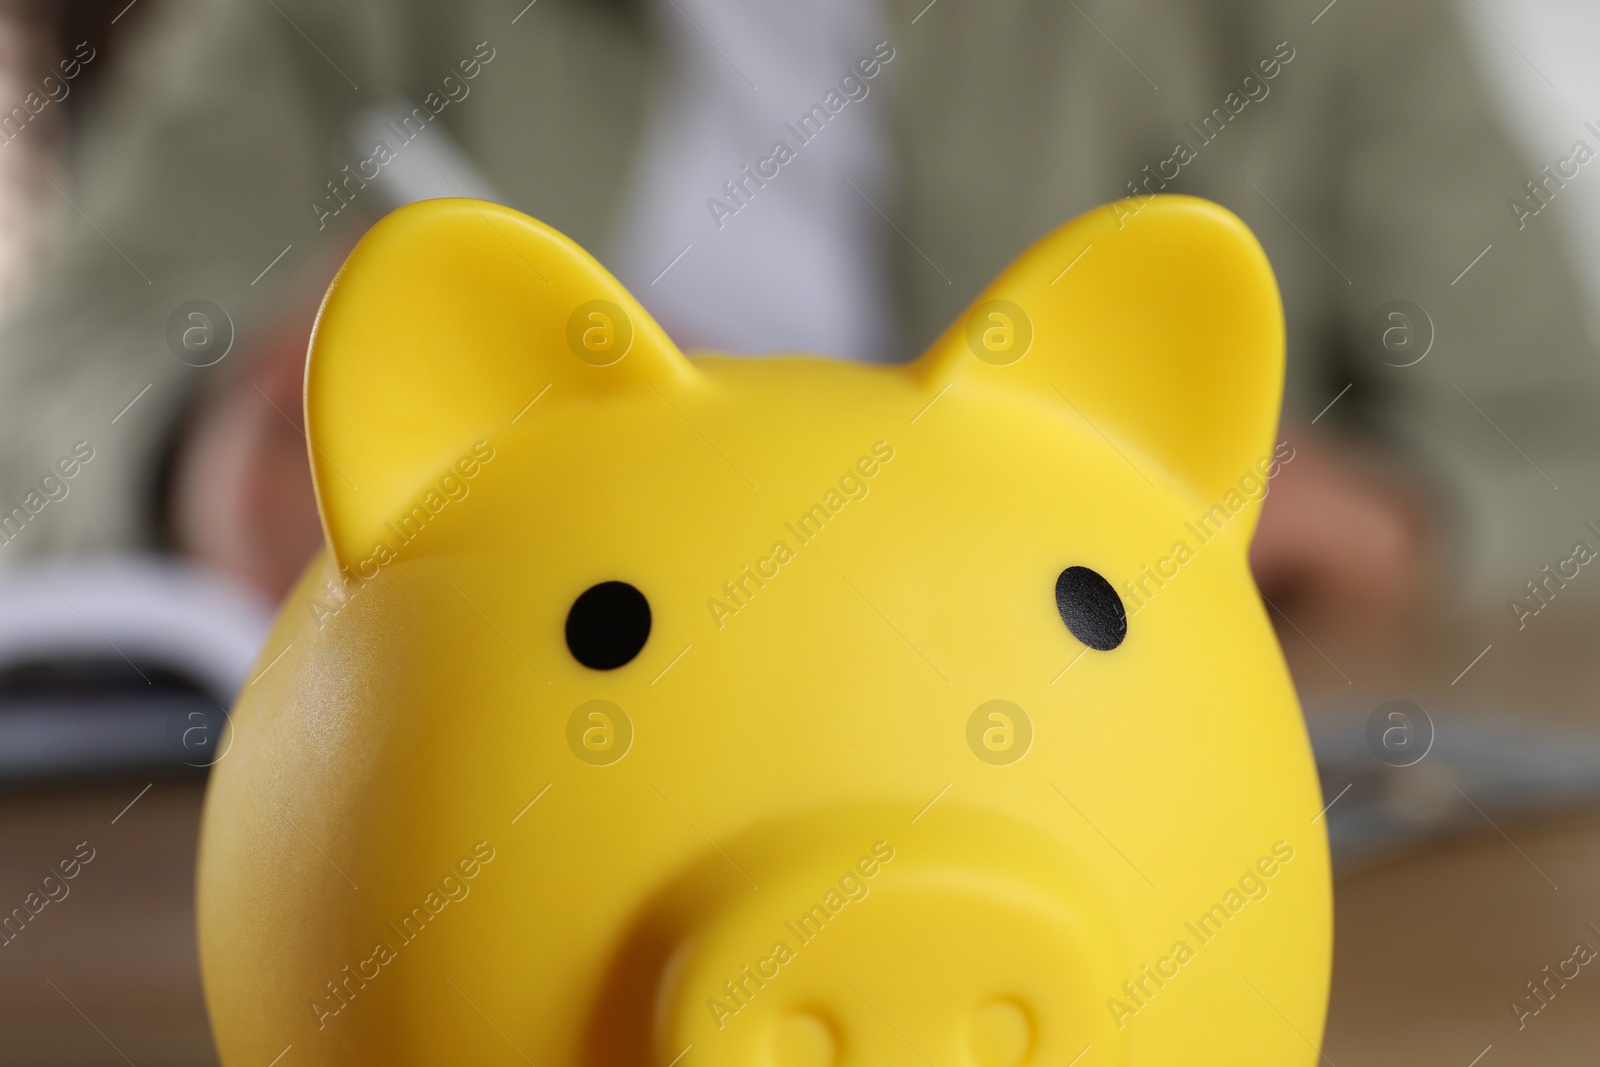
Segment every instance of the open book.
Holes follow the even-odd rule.
[[[221,757],[226,713],[264,641],[272,619],[273,606],[215,573],[173,561],[136,557],[60,560],[0,577],[0,784],[109,775],[174,773],[207,767]]]

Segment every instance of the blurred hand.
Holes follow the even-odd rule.
[[[323,540],[315,503],[303,425],[302,390],[312,315],[295,316],[296,327],[281,332],[213,393],[200,398],[194,418],[174,460],[170,524],[179,549],[227,571],[275,601],[283,597]]]
[[[1295,456],[1272,480],[1249,557],[1261,592],[1301,628],[1348,634],[1378,631],[1400,625],[1417,607],[1434,578],[1437,550],[1427,514],[1403,490],[1398,481],[1351,449],[1339,449],[1326,441],[1294,441]]]

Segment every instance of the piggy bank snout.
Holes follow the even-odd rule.
[[[738,881],[695,902],[681,896],[668,906],[682,917],[656,981],[654,1060],[663,1067],[688,1047],[705,1067],[880,1067],[937,1063],[960,1067],[1019,1067],[1070,1062],[1092,1044],[1101,1063],[1120,1063],[1120,1041],[1103,1004],[1114,988],[1113,937],[1095,885],[1055,843],[989,816],[971,814],[913,828],[900,819],[905,834],[871,836],[810,827],[772,828],[749,848],[717,860]]]

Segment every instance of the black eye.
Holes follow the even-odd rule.
[[[651,628],[651,611],[647,600],[637,588],[624,582],[608,581],[589,588],[574,601],[567,618],[565,633],[568,646],[575,658],[585,666],[598,670],[611,670],[629,663],[645,645]]]
[[[1072,566],[1061,572],[1057,580],[1055,592],[1058,611],[1069,630],[1081,642],[1091,648],[1104,651],[1114,649],[1123,642],[1127,632],[1127,619],[1122,601],[1110,583],[1096,571],[1082,566]]]

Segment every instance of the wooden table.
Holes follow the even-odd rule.
[[[1507,837],[1491,830],[1337,883],[1335,978],[1325,1055],[1338,1067],[1466,1067],[1488,1048],[1478,1067],[1522,1064],[1557,1067],[1600,1064],[1600,958],[1585,966],[1565,965],[1579,974],[1563,987],[1552,980],[1553,997],[1537,1014],[1519,1019],[1509,1005],[1516,996],[1533,1005],[1524,983],[1544,981],[1544,967],[1561,968],[1579,940],[1600,953],[1600,906],[1600,813],[1530,825],[1502,827]]]
[[[140,796],[146,782],[0,795],[0,912],[19,907],[61,860],[71,858],[80,842],[88,841],[95,855],[67,885],[67,896],[45,906],[0,952],[0,1063],[40,1067],[135,1064],[139,1067],[215,1065],[200,988],[193,912],[195,849],[203,787],[198,781],[160,781]]]
[[[1600,950],[1600,937],[1584,924],[1600,921],[1600,817],[1600,813],[1532,826],[1505,827],[1515,845],[1492,830],[1339,882],[1335,979],[1326,1056],[1337,1067],[1466,1067],[1490,1044],[1478,1067],[1523,1063],[1551,1067],[1600,1063],[1600,960],[1585,969],[1520,1031],[1507,1002],[1546,965],[1565,960],[1580,937]],[[0,1063],[41,1067],[132,1064],[177,1067],[214,1064],[199,987],[192,913],[194,848],[202,791],[198,782],[157,782],[130,807],[144,783],[11,795],[0,800],[0,905],[18,905],[49,869],[87,839],[96,851],[61,902],[49,904],[0,954]]]

